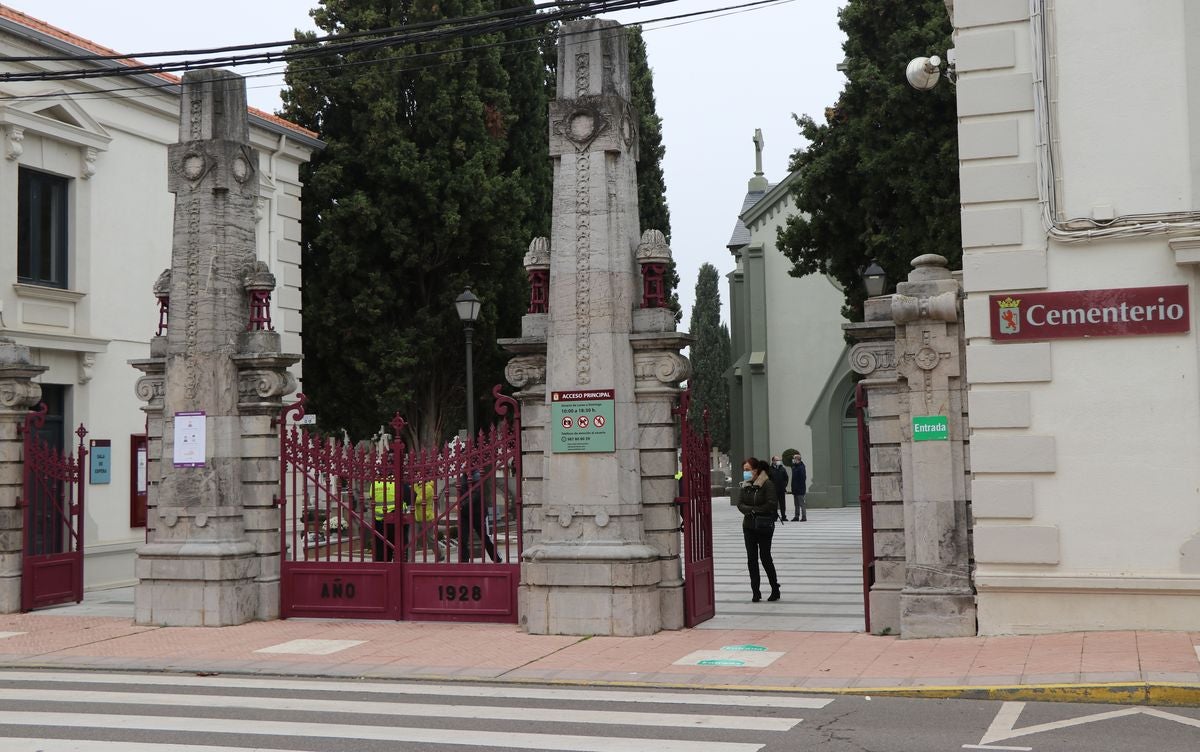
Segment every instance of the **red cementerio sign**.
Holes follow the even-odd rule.
[[[991,334],[994,342],[1006,342],[1067,338],[1182,333],[1188,332],[1190,324],[1189,289],[1187,285],[1152,287],[993,295],[989,299]]]

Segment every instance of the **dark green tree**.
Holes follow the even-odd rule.
[[[639,160],[637,164],[637,189],[641,230],[654,229],[661,231],[669,242],[671,236],[670,213],[666,197],[665,178],[662,163],[665,152],[662,136],[662,119],[657,113],[652,70],[649,66],[646,47],[640,25],[628,26],[629,67],[631,82],[631,102],[639,114]],[[682,312],[678,297],[679,276],[673,259],[667,271],[667,289],[669,293],[669,303],[677,322],[681,320]]]
[[[828,109],[821,125],[806,115],[796,118],[809,147],[794,153],[790,167],[800,173],[793,189],[797,212],[779,232],[778,245],[794,263],[793,276],[827,272],[846,289],[844,316],[859,321],[866,296],[860,274],[873,258],[884,268],[891,283],[906,278],[912,258],[925,253],[941,253],[956,269],[961,259],[955,88],[946,81],[924,93],[908,86],[904,73],[907,62],[917,55],[943,55],[951,45],[951,27],[943,0],[915,0],[903,3],[886,0],[850,0],[840,13],[840,26],[846,34],[845,50],[847,81],[835,106]]]
[[[689,418],[696,426],[701,425],[704,411],[708,411],[708,424],[713,446],[724,452],[728,452],[730,441],[729,410],[729,397],[725,373],[731,365],[731,357],[728,331],[720,321],[719,273],[715,266],[705,263],[699,270],[695,291],[695,302],[691,312],[689,331],[696,338],[690,349],[692,375],[689,381],[692,397]]]
[[[427,446],[445,439],[465,422],[463,327],[452,303],[467,285],[484,303],[475,331],[476,400],[485,399],[492,384],[500,382],[504,358],[495,345],[496,337],[515,333],[527,297],[521,259],[531,237],[548,228],[549,196],[542,52],[537,42],[500,45],[515,38],[495,34],[329,54],[290,63],[282,115],[317,132],[327,145],[305,169],[302,229],[305,330],[304,389],[326,429],[346,428],[355,436],[368,435],[397,411],[410,422],[408,439]],[[322,33],[340,34],[476,14],[500,8],[533,6],[532,0],[324,0],[311,14]],[[538,40],[542,31],[508,32]],[[488,410],[477,410],[480,425],[489,423]]]

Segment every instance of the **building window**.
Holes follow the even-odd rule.
[[[68,179],[21,167],[18,180],[18,281],[26,283],[63,288],[67,288],[68,234]]]

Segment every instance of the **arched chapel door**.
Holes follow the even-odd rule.
[[[856,506],[860,504],[859,462],[857,416],[853,390],[851,390],[842,410],[842,428],[841,432],[842,446],[842,500],[844,506]]]

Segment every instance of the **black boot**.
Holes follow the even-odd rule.
[[[761,593],[758,591],[753,591],[752,596],[752,602],[759,602],[762,600]]]
[[[779,587],[776,583],[776,585],[772,585],[771,593],[767,599],[769,601],[778,601],[781,596]]]

